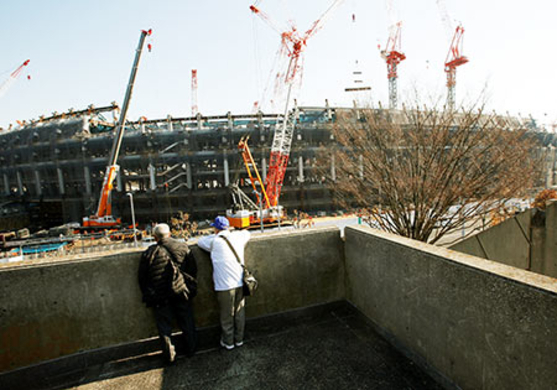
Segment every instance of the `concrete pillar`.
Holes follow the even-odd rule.
[[[42,194],[42,190],[40,180],[40,175],[38,170],[35,170],[34,172],[35,176],[35,180],[36,192],[37,196],[41,196]]]
[[[228,119],[228,127],[231,131],[232,130],[234,126],[234,122],[230,111],[227,113]]]
[[[150,181],[150,189],[153,191],[157,190],[156,189],[156,170],[153,164],[149,164],[148,169],[149,169]]]
[[[200,113],[198,113],[197,116],[197,120],[198,130],[201,130],[202,128],[202,118]]]
[[[545,173],[545,187],[548,188],[551,186],[551,178],[550,171],[551,173],[549,161],[549,155],[550,149],[547,147],[541,147],[541,152],[543,160],[543,169]]]
[[[553,182],[554,184],[557,183],[557,149],[556,147],[553,151],[553,161],[552,172]]]
[[[21,175],[22,174],[18,171],[16,171],[16,175],[18,188],[19,194],[23,194],[23,185]]]
[[[123,170],[119,169],[117,171],[117,188],[116,188],[118,192],[122,192],[123,190],[122,175],[122,171]]]
[[[329,105],[329,103],[328,99],[325,99],[325,105],[327,113],[327,118],[330,122],[332,119],[332,111]]]
[[[336,181],[336,172],[335,159],[335,155],[332,155],[331,162],[331,177],[333,181]]]
[[[192,177],[191,166],[188,162],[187,167],[187,185],[188,189],[192,189],[193,185],[192,184]]]
[[[168,115],[167,118],[167,127],[169,131],[173,131],[173,126],[172,119],[171,115]]]
[[[298,179],[299,182],[304,182],[304,167],[303,156],[299,156],[298,159],[298,168],[299,172]]]
[[[555,254],[555,248],[557,248],[557,203],[550,203],[545,211],[545,218],[541,224],[532,224],[531,231],[531,248],[530,252],[531,260],[531,265],[530,270],[553,278],[557,278],[557,257]]]
[[[63,173],[61,169],[62,168],[57,168],[58,183],[60,195],[64,195],[65,193],[64,181],[63,177]]]
[[[262,169],[262,173],[263,177],[262,178],[264,182],[266,180],[267,172],[267,166],[266,159],[267,158],[263,157],[261,163]]]
[[[6,195],[8,195],[10,194],[10,190],[9,181],[8,177],[6,173],[3,174],[4,184],[4,190]]]
[[[90,119],[88,115],[87,115],[82,118],[82,132],[85,133],[90,133],[90,126],[89,119]]]
[[[91,194],[92,192],[91,179],[90,170],[88,166],[84,166],[84,178],[85,184],[86,194]]]
[[[228,187],[229,183],[229,166],[227,157],[225,156],[223,161],[224,169],[224,176],[225,186]]]

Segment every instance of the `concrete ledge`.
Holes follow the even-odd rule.
[[[83,351],[117,345],[150,338],[157,334],[151,311],[142,304],[137,279],[140,253],[132,251],[101,257],[24,267],[3,267],[0,271],[0,372]],[[249,318],[342,299],[344,295],[344,279],[343,248],[338,228],[319,228],[308,231],[275,233],[252,238],[246,249],[246,263],[259,279],[260,287],[256,296],[249,299],[246,312]],[[217,304],[213,288],[211,263],[208,254],[194,247],[199,269],[199,294],[194,303],[197,326],[204,327],[218,324]]]
[[[557,280],[547,277],[363,227],[348,227],[345,231],[346,238],[345,251],[347,278],[347,298],[360,310],[408,351],[412,352],[450,381],[465,389],[510,388],[532,389],[553,388],[557,387],[557,371],[554,364],[557,356]]]

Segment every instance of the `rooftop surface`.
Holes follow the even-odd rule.
[[[72,360],[64,362],[64,369],[45,370],[25,373],[26,380],[17,382],[26,388],[61,389],[236,389],[303,389],[442,389],[440,385],[387,342],[359,312],[346,302],[337,302],[247,321],[245,346],[228,351],[218,347],[218,328],[200,330],[200,349],[192,359],[180,356],[173,366],[164,366],[159,352],[147,351],[137,352],[131,356],[120,356],[84,367],[71,367]],[[34,385],[28,380],[33,377]]]

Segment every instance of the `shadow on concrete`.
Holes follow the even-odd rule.
[[[161,354],[158,350],[158,340],[149,340],[140,345],[121,347],[118,357],[102,361],[101,356],[90,360],[90,364],[75,364],[72,370],[71,359],[58,369],[51,361],[51,370],[34,371],[27,369],[26,377],[37,379],[16,382],[18,378],[14,377],[10,387],[1,388],[50,389],[138,389],[149,388],[169,390],[174,389],[290,389],[309,388],[332,389],[356,388],[405,389],[442,389],[440,385],[381,337],[363,315],[345,301],[341,301],[255,319],[248,321],[244,346],[230,351],[218,348],[219,332],[217,328],[200,329],[200,351],[192,358],[180,357],[172,367],[163,365]],[[124,354],[125,348],[134,353]]]

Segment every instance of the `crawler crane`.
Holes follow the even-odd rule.
[[[263,222],[274,223],[283,218],[284,214],[282,207],[278,203],[285,175],[291,147],[296,110],[289,111],[290,100],[295,79],[301,75],[301,54],[307,44],[307,40],[323,27],[325,20],[330,16],[331,12],[341,4],[343,0],[336,0],[332,4],[319,19],[317,19],[305,33],[301,34],[294,25],[284,31],[276,26],[268,15],[264,13],[254,5],[249,7],[252,12],[260,17],[281,35],[281,46],[280,53],[286,54],[289,58],[287,69],[284,75],[279,72],[277,82],[286,84],[287,90],[284,112],[281,123],[276,128],[271,148],[269,169],[264,186],[250,151],[247,138],[242,138],[238,146],[240,152],[257,199],[261,204],[261,209],[238,187],[237,183],[233,183],[231,188],[234,204],[232,209],[227,210],[226,214],[232,227],[245,228]]]
[[[83,218],[83,228],[101,228],[101,229],[118,227],[121,223],[121,218],[115,218],[112,214],[112,207],[111,194],[113,187],[113,182],[119,170],[117,162],[124,134],[126,117],[141,56],[146,37],[151,35],[151,30],[142,30],[133,65],[124,100],[122,109],[116,129],[116,135],[113,143],[109,160],[101,190],[99,202],[96,214]]]

